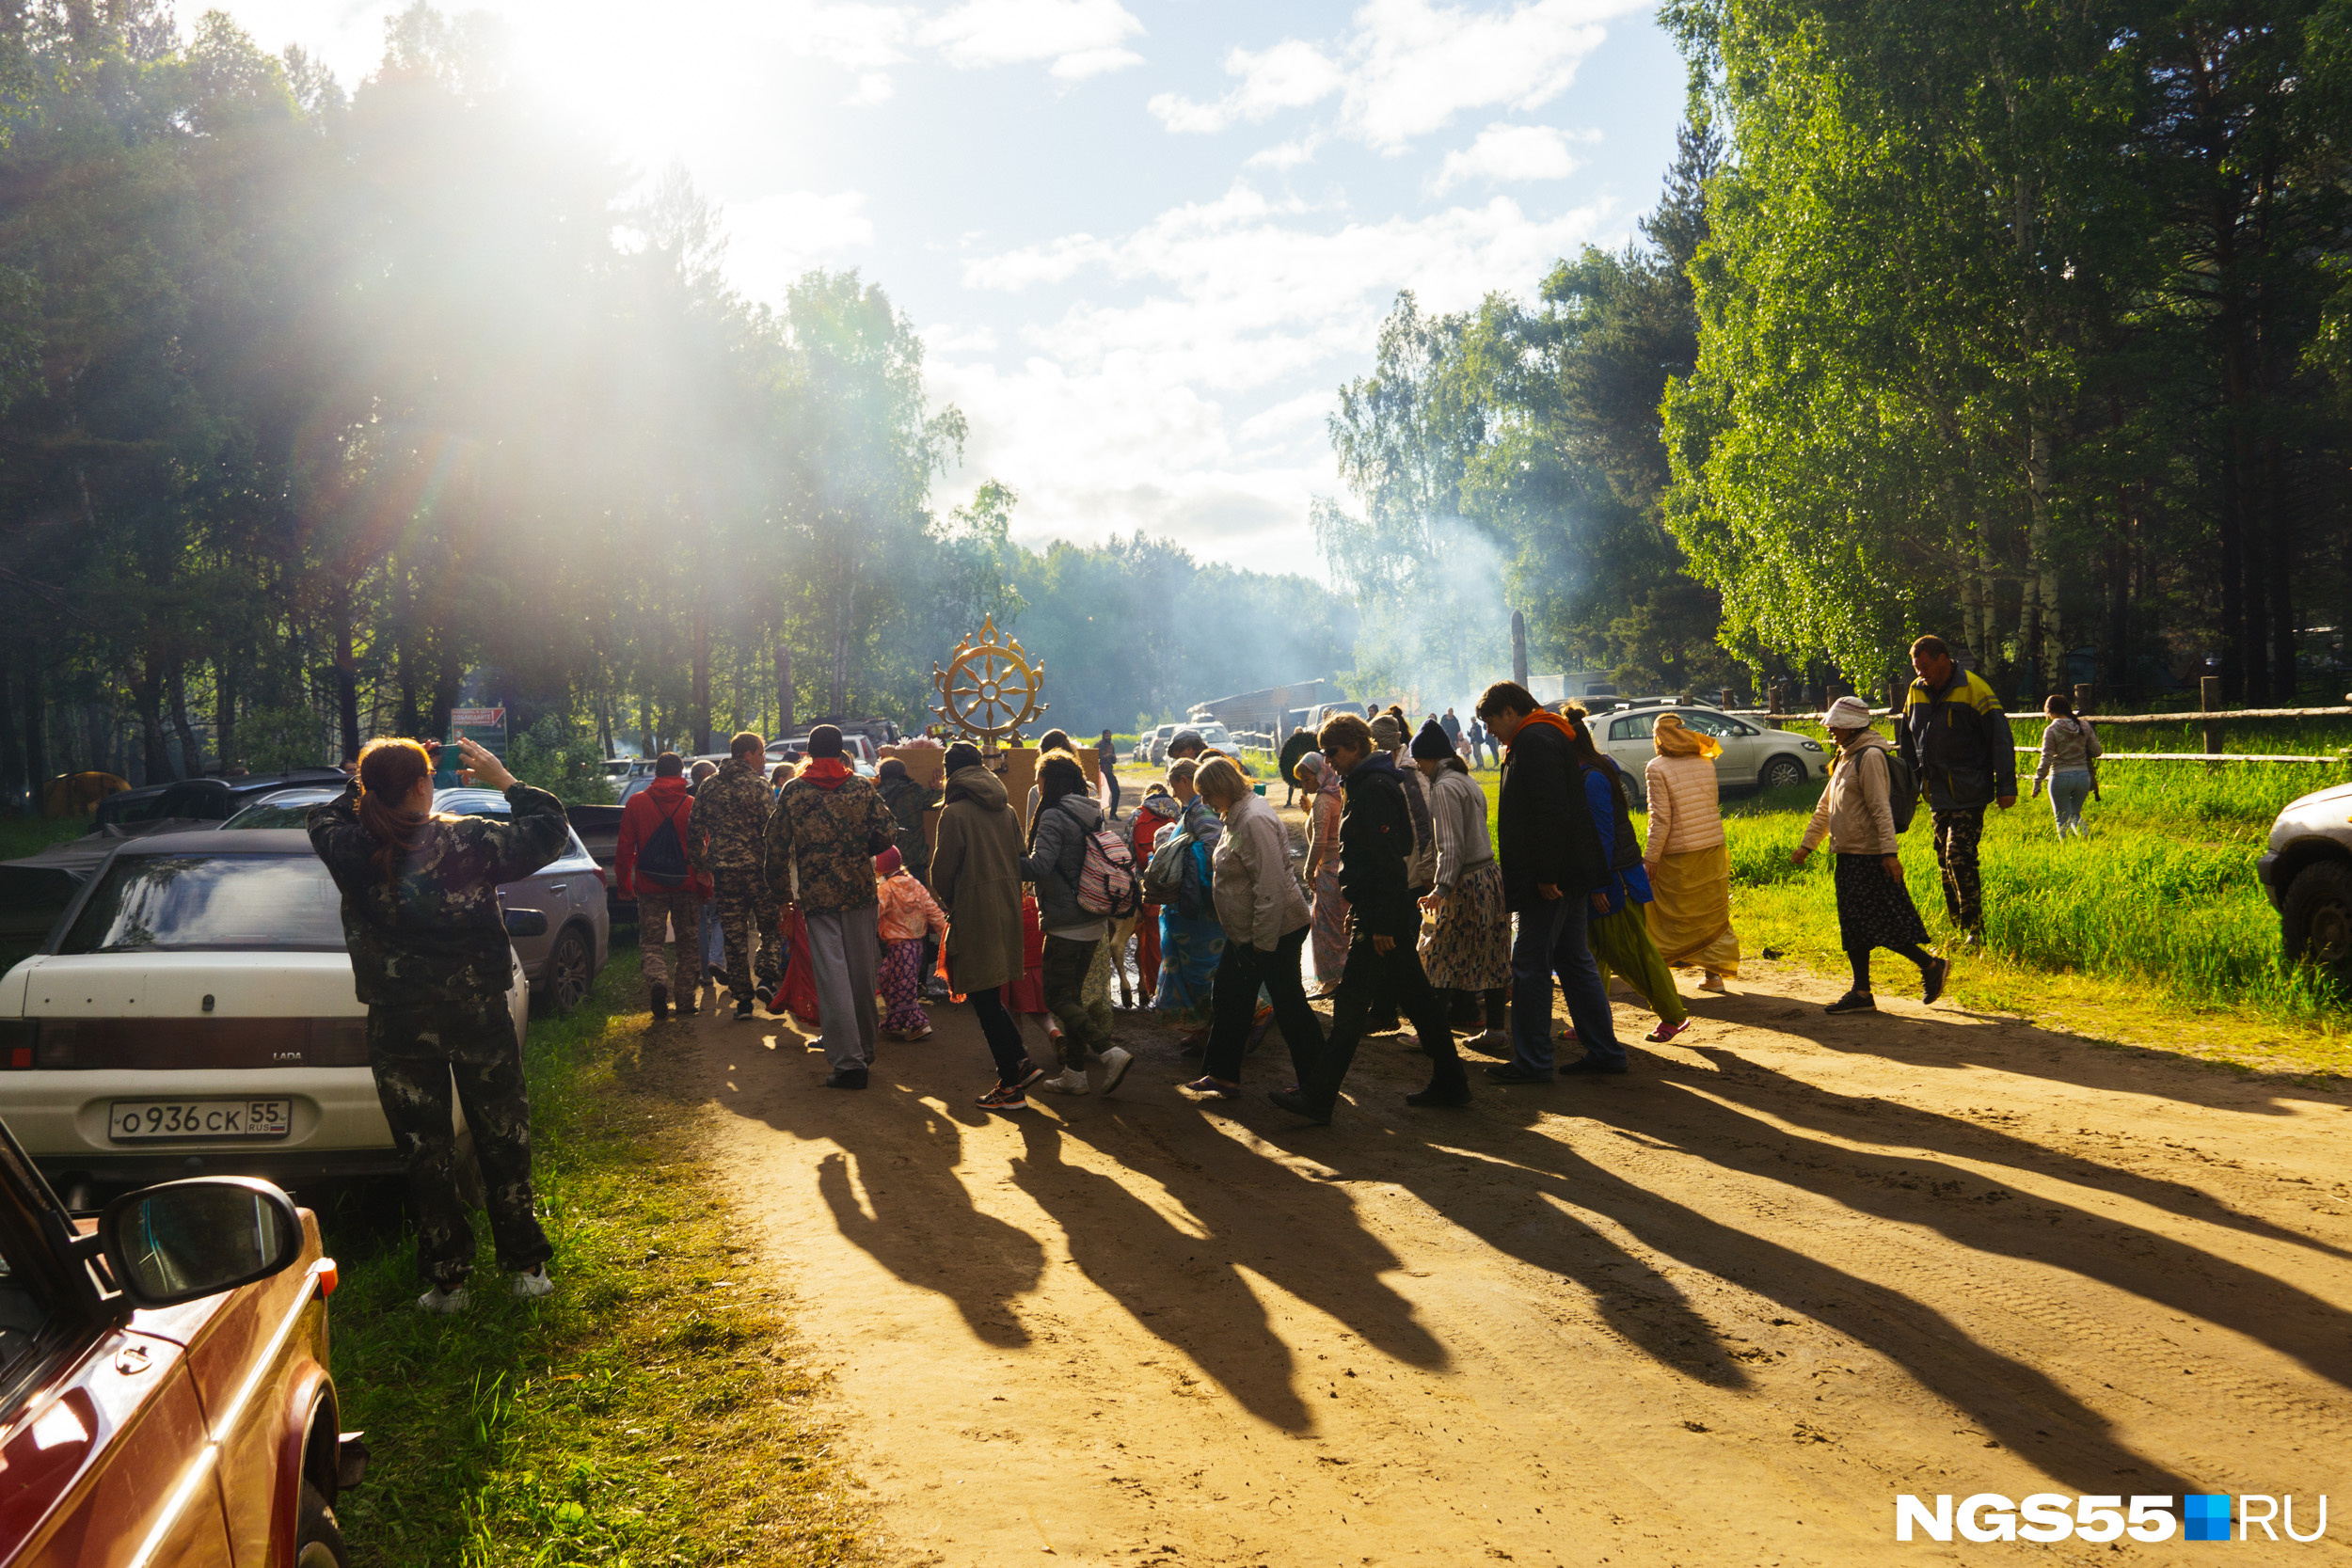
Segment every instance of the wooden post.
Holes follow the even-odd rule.
[[[778,704],[778,737],[790,737],[794,732],[794,695],[792,673],[792,656],[788,647],[780,645],[775,652],[775,666]]]
[[[2093,703],[2094,689],[2091,684],[2084,683],[2075,685],[2074,691],[2074,705],[2077,716],[2089,712]]]
[[[2203,750],[2210,755],[2218,755],[2221,752],[2222,724],[2211,716],[2220,711],[2221,682],[2218,676],[2204,676],[2200,679],[2201,710],[2208,716],[2203,724]],[[2218,763],[2208,763],[2209,771],[2218,770]]]
[[[1513,680],[1524,689],[1529,679],[1529,664],[1526,637],[1526,627],[1523,612],[1514,609],[1511,621]]]

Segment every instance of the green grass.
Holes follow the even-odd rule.
[[[91,819],[86,816],[63,818],[28,817],[0,817],[0,862],[28,856],[51,846],[81,836],[89,831]]]
[[[1963,1002],[2035,1012],[2040,1001],[2067,997],[2092,1012],[2160,1002],[2161,1020],[2233,1020],[2277,1046],[2281,1031],[2305,1058],[2335,1062],[2347,1020],[2343,999],[2308,970],[2283,962],[2278,921],[2253,869],[2277,811],[2302,793],[2344,781],[2344,770],[2325,765],[2236,765],[2212,771],[2196,765],[2118,761],[2101,767],[2102,799],[2087,808],[2092,839],[2058,842],[2045,797],[1988,813],[1981,848],[1987,953],[1959,968],[1953,992]],[[1723,803],[1734,880],[1735,923],[1749,954],[1768,947],[1833,974],[1843,970],[1830,866],[1824,852],[1801,869],[1788,863],[1821,786],[1728,796]],[[1928,812],[1923,807],[1901,845],[1907,884],[1934,938],[1951,951]],[[1479,774],[1492,800],[1495,774]]]
[[[346,1428],[366,1429],[373,1457],[369,1479],[337,1506],[356,1562],[364,1565],[545,1565],[827,1564],[856,1560],[857,1544],[844,1481],[826,1461],[830,1437],[810,1407],[815,1386],[801,1371],[714,1174],[696,1151],[697,1113],[642,1074],[636,1049],[646,1025],[632,950],[616,949],[588,1005],[568,1019],[533,1021],[528,1046],[536,1181],[560,1291],[547,1302],[522,1304],[501,1294],[485,1226],[473,1309],[452,1320],[419,1313],[411,1241],[337,1212],[325,1220],[343,1277],[332,1307],[333,1362]]]

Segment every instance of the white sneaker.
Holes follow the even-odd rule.
[[[1083,1072],[1074,1069],[1066,1069],[1060,1075],[1044,1078],[1037,1086],[1042,1089],[1073,1095],[1084,1095],[1089,1092],[1089,1081]]]
[[[519,1272],[514,1275],[513,1294],[518,1298],[543,1298],[552,1294],[555,1289],[554,1283],[542,1265],[528,1272]]]
[[[1114,1046],[1100,1053],[1099,1059],[1104,1067],[1104,1080],[1100,1093],[1106,1097],[1113,1093],[1123,1079],[1132,1064],[1132,1054],[1120,1047]]]
[[[469,1295],[464,1284],[453,1291],[445,1291],[437,1285],[418,1298],[418,1307],[424,1312],[435,1315],[453,1315],[464,1311],[469,1305]]]

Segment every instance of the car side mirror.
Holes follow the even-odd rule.
[[[110,1202],[101,1216],[97,1235],[117,1285],[141,1307],[163,1307],[215,1294],[278,1274],[297,1259],[305,1243],[298,1213],[291,1198],[274,1184],[254,1179],[220,1177],[179,1180],[130,1193]]]
[[[510,938],[533,938],[546,935],[549,927],[548,917],[543,911],[525,909],[511,909],[504,911],[505,929]]]

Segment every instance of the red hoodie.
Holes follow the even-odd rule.
[[[666,816],[674,824],[682,852],[687,848],[687,829],[693,800],[682,777],[657,777],[648,787],[631,798],[625,807],[616,845],[615,870],[619,892],[624,898],[635,899],[634,868],[641,847]],[[706,874],[692,869],[687,887],[693,896],[707,900],[711,895],[711,885]]]

